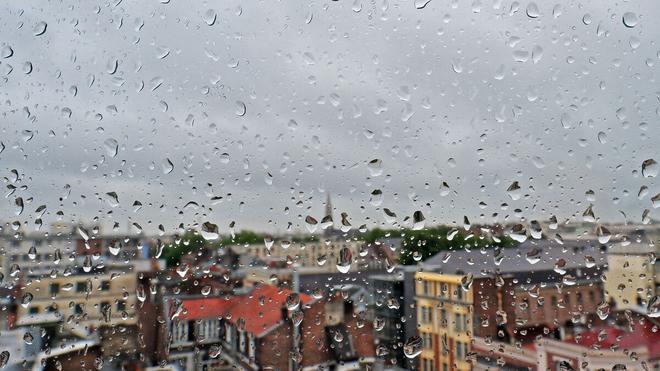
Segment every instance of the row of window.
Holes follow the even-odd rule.
[[[78,303],[73,306],[74,310],[74,314],[79,315],[83,314],[85,311],[85,304],[81,303]],[[116,308],[118,314],[126,310],[126,302],[122,300],[116,301]],[[28,313],[32,315],[41,314],[41,307],[37,306],[29,306]],[[57,306],[53,304],[44,308],[44,313],[59,313]],[[104,301],[100,303],[99,310],[102,314],[107,308],[111,307],[110,302]]]
[[[461,287],[457,286],[450,285],[446,283],[437,283],[430,281],[422,281],[421,286],[421,295],[430,296],[438,296],[442,298],[447,298],[454,299],[460,301],[465,300],[465,293]],[[437,289],[439,285],[439,294]]]
[[[597,304],[601,299],[596,297],[595,291],[591,290],[588,292],[589,302],[592,304]],[[577,305],[583,305],[584,301],[583,296],[581,292],[577,292],[575,296],[575,300]],[[568,308],[571,304],[571,296],[568,294],[564,294],[562,304]],[[520,308],[528,312],[531,308],[528,298],[523,298],[523,304]],[[551,298],[551,304],[554,309],[558,306],[558,298],[554,294]],[[542,309],[544,305],[544,301],[541,297],[541,300],[537,300],[537,309]]]
[[[457,332],[470,331],[469,323],[468,314],[454,313],[454,330]],[[430,306],[420,305],[419,320],[420,323],[429,324],[433,323],[434,317],[433,312],[433,308]],[[440,321],[439,326],[443,328],[448,327],[447,318],[447,313],[446,309],[442,308],[439,310],[440,314]]]
[[[238,331],[230,324],[223,320],[211,319],[194,321],[178,321],[172,324],[172,339],[171,346],[178,346],[193,342],[211,342],[223,340],[231,349],[239,352],[250,358],[255,357],[255,350],[256,346],[254,336],[244,331]]]
[[[78,281],[75,285],[75,289],[77,293],[85,293],[87,290],[88,281]],[[53,296],[58,295],[61,290],[61,285],[58,283],[49,283],[49,293]],[[99,286],[99,291],[110,291],[110,281],[106,280],[102,280]],[[91,282],[88,283],[91,284]]]

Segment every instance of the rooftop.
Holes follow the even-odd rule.
[[[581,268],[600,267],[606,265],[606,249],[596,240],[566,240],[562,245],[553,240],[528,240],[515,247],[501,249],[501,261],[497,265],[495,257],[495,249],[480,249],[443,251],[430,258],[423,263],[424,270],[441,272],[447,274],[464,274],[471,273],[475,275],[490,274],[496,271],[505,274],[552,271],[557,263],[565,270]]]
[[[266,332],[275,325],[279,324],[282,318],[281,309],[285,304],[287,297],[294,292],[287,288],[280,288],[269,285],[260,285],[247,294],[235,296],[184,299],[182,304],[184,309],[180,316],[181,319],[192,320],[224,317],[227,321],[236,324],[240,318],[244,321],[246,331],[258,336]],[[311,296],[304,294],[299,294],[301,307],[313,301]]]

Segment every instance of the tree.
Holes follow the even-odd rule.
[[[497,246],[506,247],[516,244],[512,239],[507,236],[500,237],[498,242],[486,237],[473,236],[467,239],[466,231],[462,230],[455,230],[451,227],[447,226],[438,226],[434,227],[430,227],[420,230],[414,230],[406,228],[395,230],[384,230],[379,228],[375,228],[367,232],[361,237],[365,242],[370,243],[387,238],[402,238],[399,259],[400,263],[404,265],[410,265],[417,264],[418,260],[423,261],[441,251],[460,249],[468,245],[474,248],[480,248],[486,246],[493,247]]]
[[[166,261],[168,267],[176,266],[181,260],[183,256],[195,251],[199,251],[204,249],[208,246],[206,240],[201,236],[192,232],[186,232],[181,238],[165,247],[163,253],[163,257]]]
[[[480,237],[475,235],[468,238],[463,230],[455,230],[448,226],[440,226],[417,230],[405,229],[401,234],[402,239],[399,260],[402,265],[414,265],[431,257],[442,251],[461,249],[469,245],[471,248],[494,247],[507,247],[516,244],[509,236],[501,236],[498,238],[499,242],[487,237]]]

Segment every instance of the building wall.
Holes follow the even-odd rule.
[[[470,336],[473,332],[472,312],[473,308],[473,293],[472,289],[466,292],[461,288],[461,280],[462,276],[421,272],[416,274],[416,301],[419,336],[424,340],[424,347],[420,356],[419,367],[420,371],[428,371],[429,366],[428,362],[432,362],[432,368],[436,370],[470,370],[471,366],[465,358],[470,349]]]
[[[595,313],[598,306],[603,300],[602,286],[596,282],[586,282],[573,286],[565,286],[560,290],[552,284],[542,288],[538,287],[538,295],[533,294],[536,298],[530,295],[530,289],[517,289],[514,298],[516,319],[525,321],[525,326],[547,326],[551,328],[562,326],[573,319],[576,314]],[[542,305],[539,304],[539,298],[542,298]]]
[[[651,261],[649,254],[634,254],[608,254],[608,270],[606,273],[606,280],[604,284],[605,294],[608,301],[613,300],[618,309],[626,309],[640,306],[641,297],[637,290],[642,288],[644,297],[649,292],[653,295],[657,295],[655,279],[656,279],[655,265],[648,263]]]
[[[27,308],[21,305],[17,305],[17,316],[18,320],[31,314],[39,314],[47,312],[55,305],[59,313],[63,314],[65,319],[72,315],[77,316],[82,323],[96,327],[104,325],[129,324],[137,324],[135,310],[137,301],[136,296],[136,274],[124,273],[111,279],[111,274],[95,275],[81,275],[33,280],[26,283],[23,292],[33,294],[33,300]],[[103,304],[109,304],[111,308],[111,318],[110,323],[105,323],[101,309]],[[91,293],[87,295],[85,287],[89,281],[92,285]],[[126,319],[122,319],[122,312],[126,311]]]

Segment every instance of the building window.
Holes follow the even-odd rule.
[[[423,295],[429,295],[430,292],[429,287],[429,282],[427,281],[423,281],[422,284],[422,291]]]
[[[592,290],[591,289],[588,293],[590,302],[593,303],[597,302],[596,301],[595,292]]]
[[[457,300],[462,301],[463,299],[463,292],[462,288],[458,287],[456,290],[456,296]]]
[[[58,294],[60,289],[60,285],[57,283],[51,283],[49,286],[49,291],[52,297]]]
[[[464,356],[463,345],[461,342],[457,342],[456,345],[456,357],[458,360],[462,360]]]
[[[80,281],[76,283],[76,291],[77,293],[81,293],[86,292],[87,286],[87,282],[85,281]]]
[[[423,345],[425,349],[433,349],[432,338],[432,334],[427,332],[422,332],[421,335],[423,341]]]
[[[551,301],[553,308],[556,308],[558,304],[558,301],[556,296],[552,296],[551,299]]]
[[[188,324],[184,321],[177,321],[173,324],[172,333],[172,343],[174,344],[183,343],[187,341],[188,337]]]
[[[126,302],[122,300],[119,300],[117,303],[117,311],[120,312],[125,311],[126,309]]]
[[[443,327],[447,327],[447,313],[445,308],[441,309],[441,326]]]
[[[74,308],[74,312],[76,315],[80,315],[83,314],[84,310],[84,304],[78,303],[80,304],[76,304]]]
[[[577,294],[576,292],[576,301],[578,305],[582,305],[583,304],[583,300],[582,293],[578,292]]]
[[[39,312],[39,307],[30,307],[28,313],[32,315],[40,313]]]
[[[109,291],[110,289],[110,282],[106,280],[102,281],[101,280],[100,290],[103,291]]]

